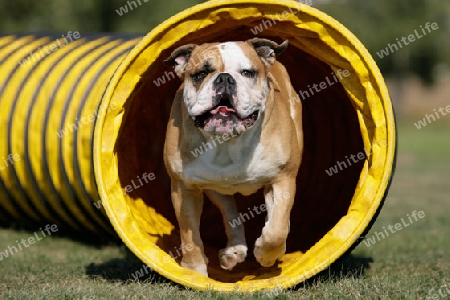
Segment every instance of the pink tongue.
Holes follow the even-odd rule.
[[[218,106],[218,107],[210,111],[211,114],[218,114],[216,113],[228,114],[230,112],[237,112],[232,108],[231,108],[224,106]]]

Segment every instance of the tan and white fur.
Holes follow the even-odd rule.
[[[174,99],[168,124],[164,149],[164,162],[171,179],[171,197],[180,229],[182,249],[189,245],[190,251],[184,251],[181,266],[208,276],[207,267],[208,262],[200,235],[200,222],[204,193],[217,206],[222,214],[228,240],[226,247],[218,251],[221,267],[231,271],[236,264],[244,261],[247,255],[247,247],[243,223],[234,227],[230,226],[239,215],[233,194],[250,195],[263,188],[267,212],[266,221],[260,237],[256,240],[253,252],[256,259],[263,267],[270,267],[285,254],[291,209],[293,205],[296,189],[296,178],[303,152],[302,112],[301,103],[290,82],[289,76],[283,65],[276,61],[276,57],[288,47],[287,41],[279,45],[271,40],[255,38],[247,41],[203,44],[199,45],[189,44],[177,48],[165,62],[175,67],[175,71],[183,82]],[[214,140],[214,146],[195,158],[191,151]]]

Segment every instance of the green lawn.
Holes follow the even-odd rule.
[[[314,279],[277,295],[276,299],[424,299],[442,299],[450,297],[450,135],[450,124],[441,120],[418,130],[410,119],[399,122],[399,150],[396,175],[386,202],[374,226],[367,236],[372,237],[377,232],[381,232],[390,225],[394,225],[404,219],[410,225],[368,247],[362,242],[351,254]],[[249,295],[230,294],[226,295],[215,292],[198,292],[174,284],[155,274],[150,274],[138,280],[132,280],[132,274],[142,267],[142,263],[123,246],[113,244],[97,246],[54,235],[46,238],[0,262],[0,299],[274,299],[274,294],[260,292]],[[16,245],[15,241],[32,236],[32,232],[9,229],[0,229],[0,252],[12,245]],[[424,211],[425,217],[410,223],[406,217],[414,211]]]

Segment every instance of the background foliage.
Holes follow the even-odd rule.
[[[352,0],[313,0],[313,6],[331,15],[345,25],[363,42],[374,57],[385,75],[404,77],[409,74],[417,74],[425,84],[433,84],[440,74],[449,72],[450,58],[450,39],[446,38],[450,35],[450,2],[445,0],[374,0],[370,1]],[[126,0],[81,0],[77,1],[63,0],[0,0],[0,32],[65,32],[69,31],[92,32],[140,32],[145,33],[172,15],[186,8],[205,1],[197,0],[166,0],[162,1],[152,0],[138,0],[142,4],[120,17],[115,11],[128,4]],[[439,29],[382,59],[376,56],[376,52],[387,47],[388,43],[395,43],[396,38],[409,35],[427,22],[437,22]]]

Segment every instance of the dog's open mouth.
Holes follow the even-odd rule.
[[[239,133],[246,130],[254,124],[258,118],[259,114],[259,110],[254,111],[253,113],[243,119],[240,119],[230,101],[230,96],[226,94],[218,95],[220,99],[219,103],[210,110],[200,115],[195,117],[194,122],[195,126],[203,128],[206,131],[214,131],[222,134],[235,132]]]

